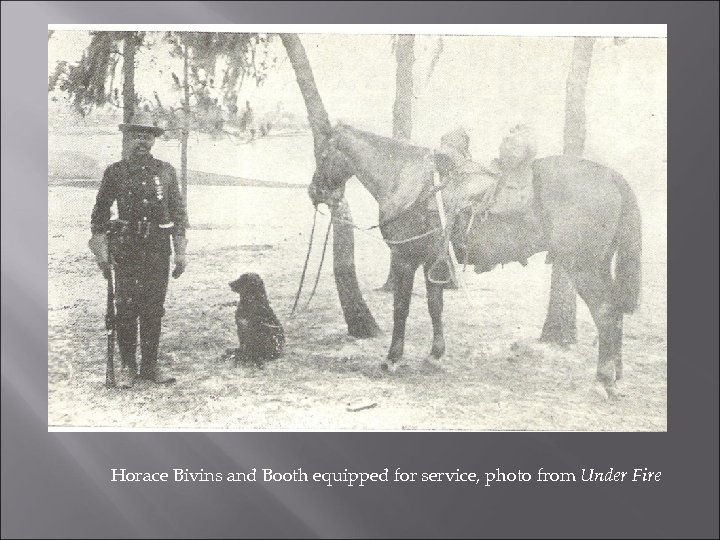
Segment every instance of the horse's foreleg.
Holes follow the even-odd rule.
[[[608,269],[577,270],[573,272],[573,278],[578,292],[588,306],[599,333],[599,346],[598,355],[597,378],[611,397],[617,396],[616,381],[622,377],[622,311],[613,304],[611,294],[612,277]]]
[[[392,260],[392,270],[395,276],[394,287],[394,323],[391,347],[388,353],[388,360],[391,367],[403,356],[404,348],[404,341],[406,320],[408,316],[416,266],[408,261],[400,259],[400,257],[393,255]]]
[[[430,264],[425,264],[424,269],[427,294],[428,310],[432,321],[433,331],[433,342],[430,354],[431,359],[439,359],[445,354],[445,343],[443,331],[442,317],[443,307],[443,284],[432,283],[428,278],[428,274],[431,266]]]

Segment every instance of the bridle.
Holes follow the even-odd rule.
[[[421,204],[433,197],[437,192],[443,190],[453,179],[453,174],[448,174],[445,180],[437,185],[435,185],[425,194],[406,208],[392,216],[373,226],[362,228],[349,221],[346,222],[357,230],[364,231],[370,231],[374,229],[381,229],[393,223]],[[325,143],[325,147],[319,158],[319,163],[316,170],[324,170],[327,160],[335,153],[343,153],[337,146],[336,135],[333,134],[326,139]],[[442,226],[440,226],[411,237],[398,240],[384,239],[388,245],[399,245],[404,244],[425,238],[443,230]],[[431,157],[431,153],[429,153],[423,158],[432,164],[431,167],[435,174],[436,168]],[[331,191],[337,188],[330,188],[322,185],[321,189]],[[347,161],[348,157],[343,154],[343,158]]]
[[[341,152],[337,147],[337,142],[336,135],[332,134],[323,143],[324,148],[318,159],[318,162],[316,167],[316,171],[324,171],[327,167],[327,162],[331,157]],[[333,191],[337,187],[320,186],[322,191]],[[347,158],[343,153],[343,158],[347,160]],[[329,175],[324,175],[326,179]]]

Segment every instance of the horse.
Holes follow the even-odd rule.
[[[448,232],[458,259],[473,262],[478,272],[486,271],[501,263],[524,261],[533,254],[548,251],[548,262],[562,266],[571,278],[579,295],[588,306],[598,331],[597,380],[610,397],[618,398],[616,382],[623,376],[622,345],[623,315],[631,313],[638,307],[641,285],[641,216],[635,195],[623,176],[606,166],[574,156],[551,156],[535,159],[532,163],[534,200],[531,209],[521,217],[487,216],[483,219],[473,219],[462,213]],[[393,328],[391,344],[382,368],[394,371],[403,355],[405,331],[415,273],[420,266],[424,268],[428,307],[433,329],[433,341],[428,359],[436,363],[445,352],[442,317],[444,286],[428,276],[432,266],[447,248],[437,210],[430,209],[434,193],[446,184],[434,185],[433,176],[441,160],[432,150],[368,132],[341,123],[330,129],[322,145],[308,193],[314,206],[323,203],[332,206],[342,199],[346,182],[355,175],[379,204],[379,228],[391,251],[391,265],[395,278],[393,293]]]

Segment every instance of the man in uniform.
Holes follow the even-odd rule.
[[[118,344],[123,366],[123,386],[132,386],[137,377],[158,384],[173,384],[175,379],[162,374],[158,364],[158,351],[164,305],[170,270],[170,258],[174,250],[174,264],[173,277],[178,278],[185,270],[187,214],[174,169],[170,164],[154,158],[150,152],[156,137],[164,132],[149,120],[137,116],[130,122],[119,126],[124,136],[123,160],[110,165],[105,171],[91,216],[92,237],[88,243],[103,273],[108,277],[111,264],[115,264],[116,314],[115,320]],[[111,217],[111,206],[116,202],[122,231],[108,238],[108,224]],[[136,354],[139,326],[141,361],[138,372]],[[108,240],[111,244],[112,261],[108,257]]]
[[[246,110],[244,111],[243,122],[245,131],[246,129],[250,134],[251,138],[250,141],[254,140],[256,131],[255,114],[251,106],[249,101],[246,101]]]

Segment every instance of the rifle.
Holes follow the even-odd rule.
[[[105,322],[107,337],[106,388],[112,388],[116,387],[116,382],[114,366],[114,359],[116,336],[116,326],[115,285],[114,248],[113,250],[114,242],[123,242],[124,235],[127,235],[128,222],[123,220],[116,219],[108,221],[107,234],[107,259],[109,263],[109,269],[106,276],[107,280],[107,302]]]
[[[114,368],[114,358],[116,334],[115,319],[116,314],[115,307],[114,272],[110,243],[112,240],[112,226],[108,231],[108,253],[109,271],[107,277],[107,303],[105,319],[105,324],[107,335],[107,353],[106,376],[106,388],[112,388],[116,387],[116,382]]]

